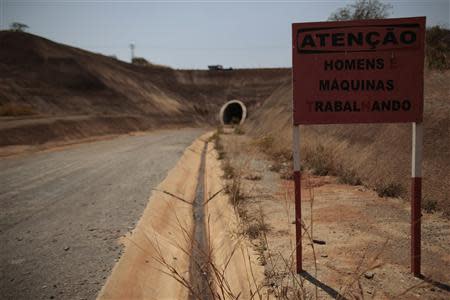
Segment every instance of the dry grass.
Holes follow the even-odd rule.
[[[320,176],[332,175],[337,176],[340,183],[352,185],[362,185],[363,183],[355,170],[343,167],[343,165],[337,162],[333,154],[333,150],[321,144],[313,146],[304,146],[302,149],[302,157],[306,168],[310,170],[312,174]],[[276,148],[274,140],[272,136],[263,136],[262,138],[258,139],[254,142],[264,154],[265,153],[272,162],[268,170],[279,173],[282,179],[293,180],[292,153],[291,149]]]
[[[286,299],[319,299],[318,285],[315,284],[311,287],[305,280],[305,276],[296,273],[295,246],[292,242],[289,245],[289,251],[288,255],[278,252],[272,250],[267,235],[267,231],[262,231],[261,241],[254,250],[261,253],[260,261],[266,265],[266,283],[269,287],[269,291],[277,298]],[[337,299],[364,299],[365,295],[362,280],[366,273],[373,271],[382,266],[380,262],[380,257],[386,248],[387,240],[379,249],[370,253],[367,246],[357,265],[350,275],[347,274],[347,280],[339,289],[337,293]],[[311,247],[314,270],[313,278],[318,278],[319,274],[318,262],[314,240],[315,236],[314,229],[314,219],[313,215],[315,199],[315,193],[308,175],[305,180],[310,200],[310,210],[309,223],[302,222],[302,236],[304,237],[303,244]],[[284,201],[286,209],[286,221],[290,219],[291,200],[286,194]]]
[[[444,70],[450,68],[450,30],[439,26],[434,26],[427,29],[426,36],[427,43],[426,46],[426,60],[429,68],[434,69]]]
[[[227,182],[225,187],[224,189],[226,193],[230,195],[230,201],[234,208],[239,208],[239,206],[245,198],[242,192],[241,187],[241,180],[238,176],[234,176]]]
[[[255,217],[251,217],[247,216],[246,220],[245,218],[246,224],[243,225],[245,225],[244,232],[251,240],[260,239],[270,230],[269,225],[265,222],[265,218],[263,210],[260,208]]]
[[[292,150],[283,148],[276,145],[274,136],[269,135],[265,135],[261,137],[253,140],[253,145],[254,145],[271,160],[271,164],[269,166],[269,170],[273,172],[279,173],[281,179],[289,180],[293,180],[293,173]]]
[[[336,171],[337,176],[338,174],[338,181],[343,184],[354,185],[362,185],[362,181],[357,174],[355,170],[348,169],[344,168],[340,165]]]
[[[389,176],[396,182],[402,185],[405,190],[409,190],[409,173],[411,156],[410,152],[411,144],[411,124],[354,124],[350,125],[321,125],[301,126],[300,142],[302,146],[301,155],[302,165],[306,166],[303,148],[315,148],[318,143],[328,147],[338,168],[340,163],[344,168],[352,169],[365,185],[373,187],[380,178],[385,178]],[[449,165],[449,156],[442,155],[449,152],[448,131],[450,118],[444,112],[449,112],[448,86],[450,71],[434,71],[427,68],[424,74],[424,127],[425,132],[423,150],[423,172],[429,175],[423,182],[423,197],[437,200],[439,209],[450,216],[450,195],[448,186],[450,169],[441,167]],[[246,126],[247,133],[258,139],[267,135],[275,137],[273,144],[288,150],[292,148],[292,85],[289,81],[277,89],[258,109],[256,116],[250,119]],[[445,41],[438,36],[436,43],[442,43]],[[431,38],[429,30],[426,35]],[[447,61],[450,56],[446,54]]]
[[[221,134],[223,133],[223,129],[222,127],[218,127],[215,133],[209,138],[209,142],[213,142],[215,150],[217,151],[218,155],[218,159],[221,160],[225,158],[225,154],[223,146],[221,142],[220,135]]]
[[[242,135],[246,133],[245,132],[243,128],[240,126],[238,125],[234,127],[233,133],[238,135]]]
[[[251,295],[245,299],[263,299],[260,291],[264,286],[260,283],[256,282],[250,256],[246,245],[239,239],[227,256],[223,258],[224,263],[217,264],[214,258],[214,253],[219,252],[211,246],[211,221],[208,216],[205,226],[209,229],[206,230],[206,249],[197,243],[193,233],[182,221],[174,210],[175,218],[177,226],[176,230],[182,237],[169,242],[184,254],[189,260],[206,278],[200,278],[192,279],[191,273],[177,268],[172,256],[166,253],[158,239],[162,237],[158,235],[150,236],[145,232],[145,238],[150,246],[138,244],[129,238],[129,241],[156,261],[161,266],[157,270],[173,279],[187,289],[190,295],[188,299],[196,299],[233,300],[242,299],[242,294]],[[237,291],[232,288],[232,284],[228,281],[230,274],[227,274],[231,262],[238,253],[242,254],[243,262],[248,267],[246,276],[239,274],[240,278],[247,280],[247,285],[249,289],[246,294],[241,291]],[[206,280],[206,291],[195,283],[201,280]],[[220,191],[205,199],[204,205],[210,202]],[[189,202],[166,191],[161,191],[184,202]],[[155,249],[155,252],[150,252],[149,249]],[[164,243],[168,243],[165,239]]]
[[[380,181],[382,182],[378,182],[375,186],[375,190],[380,197],[398,197],[402,196],[405,192],[402,186],[398,183],[391,181]]]
[[[253,142],[260,150],[263,153],[268,154],[272,154],[274,150],[275,140],[273,136],[269,135],[264,135],[260,137],[255,139]]]
[[[258,255],[258,262],[265,267],[266,286],[269,294],[281,299],[319,299],[319,286],[305,279],[304,274],[296,274],[295,243],[290,242],[284,246],[290,249],[282,253],[273,249],[270,243],[270,228],[262,209],[263,203],[259,204],[258,210],[254,203],[238,202],[241,207],[238,211],[242,222],[242,234],[251,240]],[[355,267],[351,272],[335,270],[347,278],[341,286],[336,291],[338,299],[364,299],[367,295],[364,284],[366,274],[374,271],[382,266],[380,257],[387,247],[388,240],[381,246],[368,245],[364,250]],[[333,155],[324,147],[316,147],[310,153],[310,164],[320,170],[321,168],[327,170],[327,174],[339,175],[339,180],[346,184],[357,185],[361,184],[361,180],[353,170],[346,170],[340,165],[333,162]],[[314,215],[313,217],[315,198],[314,185],[310,179],[309,173],[304,173],[306,186],[310,201],[310,208],[309,223],[301,223],[303,240],[303,244],[311,248],[313,264],[313,270],[312,274],[315,279],[320,278],[318,262],[315,246]],[[274,159],[278,160],[278,166],[282,166],[282,162],[287,155],[273,155],[278,151],[272,151],[267,146],[274,145],[270,138],[265,137],[253,143],[263,152],[268,155],[272,165]],[[292,228],[290,217],[292,210],[292,200],[288,195],[290,191],[286,191],[284,200],[286,211],[287,228]],[[249,185],[256,184],[252,182],[242,182],[239,186],[240,190],[253,190]],[[244,164],[242,165],[233,165],[237,168],[250,169]],[[261,195],[247,195],[251,199],[257,199]],[[372,291],[369,297],[375,297],[377,293]],[[328,160],[326,163],[320,162],[320,158]],[[236,169],[235,173],[243,172]]]
[[[333,175],[338,177],[340,183],[352,185],[359,185],[363,184],[361,179],[355,170],[349,169],[336,162],[331,149],[320,144],[312,147],[302,147],[302,156],[306,167],[311,170],[312,174],[320,176]],[[293,180],[292,151],[289,149],[281,148],[277,147],[274,138],[268,134],[257,139],[255,139],[253,143],[258,147],[260,151],[266,154],[271,161],[269,168],[270,171],[280,173],[280,178],[287,180]]]
[[[0,116],[22,116],[33,115],[37,113],[29,106],[17,104],[5,104],[0,106]]]
[[[436,201],[432,199],[425,199],[427,198],[423,199],[423,210],[428,213],[433,213],[437,211],[438,209],[438,205],[437,201]]]
[[[232,167],[229,160],[227,159],[225,159],[223,165],[222,164],[223,168],[224,174],[223,178],[228,179],[236,179],[235,172],[234,168]]]
[[[208,241],[208,250],[200,249],[191,233],[184,227],[177,217],[179,229],[183,234],[184,238],[192,247],[184,248],[177,244],[177,247],[181,247],[182,252],[188,256],[204,274],[209,274],[208,278],[208,286],[210,298],[219,300],[232,299],[242,299],[242,294],[250,295],[249,300],[254,299],[263,299],[261,292],[263,284],[256,281],[252,267],[252,262],[246,245],[239,240],[235,245],[228,257],[225,258],[225,265],[219,266],[214,262],[213,255],[216,251],[211,247],[210,226],[210,220],[208,217],[207,226],[208,227],[206,240]],[[228,174],[232,177],[227,179],[227,183],[223,189],[228,193],[230,201],[235,211],[240,217],[241,220],[249,218],[244,208],[244,202],[245,198],[242,192],[241,185],[243,171],[238,170],[234,170],[227,158],[222,164],[222,168],[226,165],[229,169]],[[171,277],[188,289],[191,295],[195,299],[205,299],[204,291],[201,293],[189,278],[188,274],[174,267],[170,259],[166,259],[163,250],[158,247],[158,254],[154,259],[159,262],[162,268],[160,271]],[[249,273],[246,278],[249,289],[246,294],[241,291],[234,291],[227,279],[226,273],[229,265],[234,256],[237,252],[241,252],[244,261],[241,262],[249,266]],[[254,238],[261,236],[261,232],[268,230],[266,225],[263,219],[257,218],[253,223],[248,226],[241,232],[243,236]],[[200,257],[193,257],[192,252],[200,253]],[[207,203],[217,194],[214,194],[212,197],[204,202]],[[151,243],[158,246],[157,240]]]
[[[248,174],[244,176],[244,179],[252,181],[258,181],[262,179],[262,176],[258,174]]]
[[[304,279],[297,274],[295,270],[295,252],[291,250],[291,255],[287,257],[277,253],[270,248],[267,236],[271,229],[267,222],[262,206],[257,204],[260,200],[258,194],[254,195],[244,195],[244,184],[246,192],[251,193],[252,189],[248,184],[255,184],[255,181],[249,180],[245,183],[240,176],[250,169],[248,160],[235,158],[233,164],[235,177],[230,181],[229,186],[231,187],[230,200],[234,207],[240,221],[240,234],[245,238],[249,239],[253,245],[254,249],[258,255],[258,261],[260,265],[265,266],[265,280],[264,284],[267,290],[267,297],[272,296],[283,299],[310,299],[303,285]],[[277,164],[272,164],[279,172],[283,167],[283,162],[285,155],[274,151],[271,137],[267,136],[253,142],[261,151],[273,158],[280,160]]]
[[[332,153],[331,149],[327,148],[320,144],[313,148],[304,148],[304,159],[307,167],[312,170],[312,174],[321,176],[332,175],[335,169],[335,164]]]
[[[234,168],[229,158],[227,158],[220,136],[220,132],[221,131],[217,130],[213,137],[215,148],[218,154],[218,159],[223,161],[222,163],[223,177],[226,181],[226,186],[225,184],[224,190],[229,196],[230,202],[234,208],[238,210],[242,201],[244,200],[244,196],[241,189],[243,173],[241,169],[237,171]]]
[[[280,172],[282,168],[282,166],[280,162],[275,161],[274,160],[270,166],[269,164],[269,171],[274,172]]]
[[[159,271],[174,279],[188,290],[192,298],[200,300],[205,299],[205,292],[214,300],[236,299],[240,299],[240,293],[236,293],[232,288],[225,274],[229,264],[235,253],[242,250],[242,245],[238,244],[234,247],[230,255],[226,258],[226,262],[224,266],[219,266],[214,263],[213,256],[214,250],[210,247],[205,250],[199,248],[191,232],[186,229],[177,218],[179,229],[183,233],[184,239],[188,242],[187,245],[193,245],[189,247],[184,247],[179,244],[177,246],[202,272],[209,274],[207,283],[208,291],[200,291],[191,280],[188,274],[176,268],[170,259],[166,258],[164,250],[160,248],[158,240],[147,237],[148,241],[158,251],[152,258],[160,264],[161,268]],[[248,284],[253,284],[257,287],[255,291],[251,291],[249,300],[254,299],[262,299],[259,293],[260,288],[254,281]],[[192,247],[200,252],[201,257],[192,257]],[[144,248],[137,245],[141,250],[146,251]],[[247,280],[252,281],[252,278],[247,278]],[[207,240],[211,240],[208,235]],[[208,226],[209,228],[209,219]]]

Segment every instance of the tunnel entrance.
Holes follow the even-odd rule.
[[[243,111],[241,106],[237,103],[233,103],[228,105],[225,109],[223,117],[223,120],[225,124],[239,124],[242,118]]]
[[[247,111],[245,106],[241,101],[237,100],[231,100],[223,105],[220,111],[220,115],[219,115],[222,125],[230,125],[241,124],[244,122],[247,115]]]

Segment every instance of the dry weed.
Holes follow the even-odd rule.
[[[377,193],[379,197],[399,197],[403,195],[405,191],[404,190],[401,184],[391,181],[379,181],[375,186],[375,190]]]
[[[9,104],[5,104],[0,106],[0,116],[20,116],[33,115],[37,113],[29,106],[17,104],[11,104],[13,103]]]

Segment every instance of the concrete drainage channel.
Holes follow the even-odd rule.
[[[193,204],[194,229],[192,250],[189,269],[190,275],[190,282],[196,294],[195,296],[192,292],[189,295],[189,300],[192,300],[200,298],[205,300],[214,299],[212,288],[209,284],[211,283],[210,264],[210,258],[205,219],[205,210],[204,206],[205,202],[205,173],[206,155],[208,144],[206,141],[201,154],[201,161],[198,176],[195,198]]]
[[[222,193],[224,185],[221,164],[211,143],[204,142],[211,137],[212,133],[207,133],[194,141],[186,150],[175,166],[153,192],[141,218],[135,229],[121,240],[125,246],[125,250],[96,299],[103,300],[122,299],[213,299],[218,297],[222,299],[233,298],[237,295],[242,299],[249,299],[253,297],[252,291],[258,290],[257,282],[262,282],[264,272],[263,267],[257,265],[257,255],[250,251],[242,240],[229,233],[238,231],[239,221],[226,193]]]

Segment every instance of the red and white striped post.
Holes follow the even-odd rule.
[[[301,210],[301,181],[300,158],[300,125],[293,125],[293,159],[294,167],[293,165],[294,177],[295,201],[295,208],[296,242],[296,271],[299,275],[302,271],[302,233]]]
[[[422,181],[422,156],[423,134],[423,127],[422,123],[413,123],[412,130],[412,169],[411,192],[411,272],[418,278],[421,274],[421,203]]]

